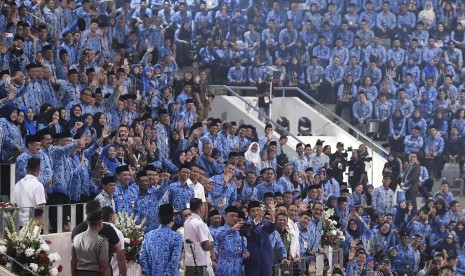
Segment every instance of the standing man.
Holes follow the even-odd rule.
[[[214,234],[214,239],[217,245],[218,251],[218,264],[216,272],[216,276],[242,275],[242,266],[243,260],[249,259],[250,254],[247,248],[247,239],[239,234],[239,230],[243,226],[243,222],[238,222],[238,210],[236,206],[228,206],[225,210],[224,218],[226,222],[224,226],[218,228]]]
[[[415,151],[409,154],[409,164],[405,171],[402,181],[401,186],[406,192],[406,199],[411,200],[414,206],[414,210],[416,207],[416,197],[418,192],[418,188],[420,173],[420,167],[418,159],[418,155]]]
[[[184,261],[185,269],[185,276],[205,275],[210,256],[209,252],[213,253],[213,239],[207,226],[202,219],[206,210],[201,200],[197,198],[190,199],[190,208],[193,214],[184,222],[184,239],[185,257]],[[213,257],[212,261],[216,261]]]
[[[83,275],[96,275],[109,276],[111,275],[111,271],[109,263],[109,246],[107,240],[98,233],[103,229],[102,210],[88,213],[87,219],[88,227],[86,231],[79,234],[73,239],[72,250],[72,255],[71,266],[72,276]]]
[[[394,205],[394,191],[389,188],[389,186],[391,182],[391,177],[389,174],[385,174],[383,178],[383,183],[382,187],[379,187],[375,189],[372,197],[372,205],[373,209],[377,210],[379,215],[384,215],[390,212],[391,209]]]
[[[163,203],[168,203],[172,205],[176,211],[180,211],[186,208],[189,203],[194,197],[195,193],[193,188],[187,184],[187,180],[189,179],[190,173],[189,165],[185,164],[181,164],[179,172],[179,178],[178,182],[171,184],[163,197]],[[175,217],[175,222],[179,224],[181,220],[180,216]]]
[[[99,201],[102,208],[108,206],[115,210],[115,202],[113,198],[113,196],[116,190],[116,178],[113,176],[106,176],[101,179],[101,183],[103,188],[101,192],[94,199]]]
[[[175,276],[179,275],[179,264],[182,248],[182,236],[178,233],[171,230],[173,224],[174,208],[169,204],[160,205],[158,216],[159,221],[161,225],[158,229],[148,232],[142,244],[140,259],[141,268],[146,275],[170,275]]]
[[[123,244],[118,236],[117,232],[113,228],[110,224],[103,224],[101,228],[97,231],[99,236],[103,237],[108,243],[107,249],[106,249],[108,256],[112,256],[114,254],[120,274],[120,276],[126,276],[126,272],[127,272],[125,256],[123,252]],[[102,213],[102,209],[98,200],[92,200],[85,205],[85,210],[87,217],[87,222],[91,218],[93,214],[98,213]],[[85,221],[75,226],[71,234],[71,238],[74,245],[74,240],[79,234],[84,233],[89,231],[89,225]],[[110,259],[107,259],[110,268]]]
[[[29,220],[29,208],[38,207],[36,206],[45,205],[46,202],[44,186],[39,182],[37,178],[40,173],[41,167],[40,159],[36,157],[31,157],[27,162],[27,172],[26,176],[17,183],[14,188],[14,200],[19,208],[24,207],[26,208],[20,209],[20,226],[26,226]]]
[[[269,212],[270,220],[263,220],[264,215],[264,211],[261,209],[259,201],[251,201],[248,205],[248,209],[250,217],[249,219],[252,225],[252,233],[250,237],[247,237],[247,248],[250,253],[250,258],[245,263],[245,275],[264,276],[268,276],[272,275],[272,266],[276,262],[273,249],[270,238],[271,233],[275,230],[275,206],[274,202],[271,203]]]
[[[214,190],[210,193],[209,198],[212,200],[213,208],[218,209],[219,201],[222,201],[225,206],[235,205],[237,200],[237,187],[233,180],[231,180],[234,175],[236,168],[234,164],[229,163],[226,166],[223,174],[214,176],[208,180],[213,184]]]

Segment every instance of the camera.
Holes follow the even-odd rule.
[[[15,56],[19,56],[23,55],[24,51],[17,47],[13,47],[11,50],[11,53]]]
[[[251,237],[252,233],[252,224],[250,223],[244,223],[240,229],[239,228],[239,232],[240,236],[249,237]]]

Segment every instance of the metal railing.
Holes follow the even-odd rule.
[[[14,258],[6,254],[2,254],[2,258],[6,259],[7,263],[11,263],[10,264],[9,266],[3,266],[3,267],[14,275],[16,275],[15,272],[21,271],[21,275],[36,276],[36,275],[39,276],[39,274],[38,273],[31,270],[30,268],[19,262]]]
[[[211,85],[209,86],[215,89],[216,88],[220,88],[224,89],[235,96],[243,102],[249,107],[265,118],[266,118],[267,121],[275,126],[275,129],[278,129],[286,133],[286,135],[291,137],[298,141],[298,142],[303,143],[303,141],[293,134],[288,130],[284,128],[276,122],[270,117],[266,114],[260,111],[260,110],[245,99],[238,93],[232,89],[228,86],[222,85],[224,86],[216,85]]]
[[[332,121],[337,120],[339,126],[343,126],[349,129],[353,132],[353,136],[358,140],[363,141],[364,144],[368,144],[369,148],[374,149],[380,153],[388,153],[384,148],[377,144],[374,140],[339,116],[337,115],[327,107],[319,102],[315,99],[297,87],[273,87],[274,91],[283,91],[283,97],[286,97],[285,92],[290,91],[297,92],[299,95],[313,103],[312,109],[313,108],[318,111],[319,114],[324,116]],[[237,91],[240,90],[249,90],[256,91],[257,88],[253,86],[237,86],[215,85],[209,85],[214,89],[223,89],[231,93],[239,98],[244,102],[250,105]],[[281,130],[284,128],[279,126]],[[258,111],[257,110],[254,106],[254,110]],[[294,134],[290,136],[295,137]],[[260,114],[263,116],[263,113]]]
[[[43,234],[50,234],[50,208],[56,208],[56,218],[52,218],[56,221],[56,233],[63,233],[63,227],[67,222],[63,220],[64,209],[69,209],[70,225],[70,231],[78,224],[82,222],[81,219],[85,220],[85,203],[77,203],[73,204],[53,205],[48,205],[36,207],[43,210]],[[26,209],[29,213],[29,219],[34,217],[34,208],[20,208],[16,207],[14,208],[6,208],[0,209],[0,239],[5,237],[5,228],[7,228],[19,232],[20,228],[20,209],[22,210]],[[78,214],[77,206],[82,206],[82,214]],[[13,218],[15,229],[11,229],[13,225],[10,225],[10,218]]]

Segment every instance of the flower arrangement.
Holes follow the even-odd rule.
[[[322,220],[322,235],[320,240],[320,244],[322,247],[326,246],[330,246],[334,248],[339,248],[341,243],[345,241],[344,233],[339,229],[337,227],[338,222],[334,218],[334,209],[327,209],[323,215]]]
[[[37,227],[31,219],[25,227],[24,231],[21,235],[21,238],[15,230],[11,231],[7,228],[5,229],[7,234],[7,239],[0,240],[0,265],[7,267],[11,267],[13,272],[19,275],[28,275],[31,273],[22,267],[16,264],[11,264],[8,260],[7,256],[8,256],[14,259],[20,264],[37,274],[41,276],[57,276],[63,269],[62,265],[56,267],[53,265],[61,260],[60,256],[57,252],[53,253],[50,253],[49,241],[44,241],[40,236],[40,228],[36,229]],[[16,229],[13,218],[10,218],[12,229]]]
[[[132,261],[139,262],[140,253],[143,239],[144,239],[144,226],[146,219],[143,219],[140,224],[137,225],[138,217],[133,214],[129,215],[128,213],[124,212],[119,212],[116,218],[116,222],[115,226],[123,233],[124,239],[124,250],[125,256],[127,261]]]

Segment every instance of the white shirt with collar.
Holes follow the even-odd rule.
[[[185,253],[184,266],[195,266],[193,256],[195,252],[195,256],[196,262],[198,266],[207,266],[210,261],[210,255],[208,251],[204,251],[201,245],[202,242],[207,241],[213,242],[213,239],[207,226],[199,215],[194,213],[184,222],[184,243]],[[192,241],[192,244],[185,243],[186,239]],[[192,247],[193,250],[191,250],[191,245]]]
[[[45,190],[43,184],[39,182],[36,176],[29,174],[25,174],[27,175],[15,184],[14,191],[14,201],[18,207],[25,207],[20,210],[19,219],[20,217],[20,226],[23,226],[27,224],[30,218],[29,215],[29,208],[34,208],[38,206],[46,203]]]

